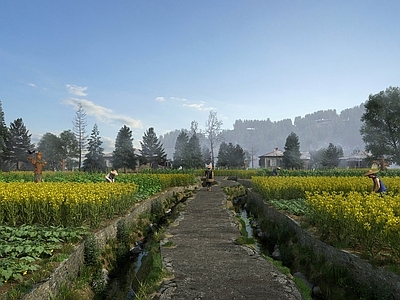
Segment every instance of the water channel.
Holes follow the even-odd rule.
[[[115,277],[111,279],[107,293],[104,299],[111,300],[134,300],[136,296],[136,293],[140,287],[140,278],[145,278],[147,274],[139,273],[141,270],[143,260],[149,255],[149,251],[147,251],[147,245],[152,242],[152,235],[150,234],[146,239],[144,243],[135,247],[131,251],[132,254],[126,263],[119,271]],[[245,225],[247,234],[247,238],[254,238],[254,244],[255,250],[259,252],[262,251],[260,245],[254,235],[251,223],[251,218],[243,205],[235,205],[236,212],[236,216],[242,219]],[[159,226],[166,226],[175,214],[171,213],[171,217],[165,219]]]

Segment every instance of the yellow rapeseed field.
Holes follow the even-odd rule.
[[[400,178],[396,177],[382,178],[389,191],[384,196],[377,193],[371,193],[372,183],[371,179],[364,177],[252,177],[253,189],[267,199],[305,199],[309,210],[308,217],[312,223],[316,225],[323,236],[335,236],[336,240],[350,240],[355,247],[363,247],[370,257],[374,257],[383,251],[389,252],[400,259],[400,197],[398,193],[400,189]]]
[[[111,218],[116,214],[123,212],[131,205],[135,202],[135,198],[138,188],[136,184],[132,183],[116,183],[112,184],[102,183],[72,183],[44,182],[39,184],[31,182],[23,183],[17,182],[5,183],[0,181],[0,223],[12,225],[36,223],[46,225],[63,226],[97,225],[102,219]]]

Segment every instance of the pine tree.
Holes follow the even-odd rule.
[[[177,168],[181,167],[186,168],[185,161],[184,162],[185,152],[187,148],[187,144],[189,140],[187,133],[183,130],[182,129],[176,140],[175,145],[175,151],[173,154],[173,164],[175,168]]]
[[[82,160],[84,150],[86,146],[87,139],[86,132],[87,121],[86,120],[86,113],[84,109],[83,108],[81,103],[78,103],[78,109],[76,113],[75,117],[73,121],[73,131],[75,135],[78,142],[78,169],[81,170]]]
[[[223,141],[220,145],[217,157],[218,158],[217,165],[219,167],[228,167],[229,169],[228,144],[224,142]]]
[[[124,125],[118,133],[115,144],[115,149],[112,156],[112,164],[114,169],[123,168],[125,173],[127,169],[135,170],[136,166],[136,162],[137,160],[135,154],[135,150],[133,146],[133,142],[132,133],[131,129],[125,125]]]
[[[245,158],[245,153],[240,145],[235,146],[231,143],[227,144],[224,142],[222,142],[219,149],[218,156],[218,160],[217,164],[219,167],[234,168],[239,168],[243,167]]]
[[[158,168],[158,165],[164,165],[166,159],[166,155],[163,146],[157,137],[154,128],[150,127],[145,133],[142,138],[143,142],[140,142],[142,148],[140,152],[141,152],[141,164],[146,164],[150,162],[151,168]]]
[[[245,161],[245,152],[241,146],[237,144],[236,145],[233,150],[233,155],[232,166],[236,168],[240,168],[244,167]]]
[[[203,164],[200,143],[196,133],[195,131],[190,138],[187,144],[185,152],[185,157],[184,159],[186,167],[191,169],[202,168]]]
[[[85,156],[85,160],[83,162],[83,167],[84,171],[89,172],[103,172],[105,171],[104,148],[101,147],[102,143],[100,136],[100,132],[96,123],[93,128],[90,136],[88,140],[87,152]]]
[[[294,132],[290,132],[292,133],[287,137],[284,149],[283,157],[282,162],[283,162],[283,166],[288,169],[299,169],[303,168],[303,163],[301,159],[300,146],[299,139],[298,141],[298,137]]]
[[[211,152],[207,146],[203,146],[201,150],[202,156],[202,161],[204,165],[209,165],[211,162]]]
[[[22,165],[28,162],[27,157],[28,150],[33,149],[35,144],[31,144],[31,135],[24,124],[22,118],[19,118],[10,123],[6,140],[7,156],[4,160],[7,160],[11,167],[17,169],[15,170],[20,170]]]
[[[325,150],[322,155],[321,164],[323,167],[330,168],[334,168],[338,166],[340,161],[340,157],[344,156],[343,155],[343,151],[341,147],[337,147],[332,144],[334,143],[329,143],[328,147]]]

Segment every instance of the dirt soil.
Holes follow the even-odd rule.
[[[250,300],[255,299],[281,300],[303,299],[297,287],[291,278],[283,273],[270,262],[249,247],[239,245],[234,242],[241,235],[233,212],[226,208],[226,195],[222,192],[222,187],[237,184],[236,182],[224,180],[223,178],[216,178],[216,184],[209,193],[203,186],[193,198],[188,200],[184,211],[176,221],[167,228],[167,239],[162,242],[173,247],[161,246],[161,252],[165,266],[173,273],[173,279],[165,280],[156,299],[162,300],[171,299],[246,299]]]

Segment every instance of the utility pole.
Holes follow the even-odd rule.
[[[254,139],[253,137],[255,129],[256,128],[251,127],[247,128],[247,130],[248,132],[249,130],[251,142],[251,167],[253,170],[254,166],[254,162],[253,164],[254,158],[254,151],[255,153],[254,144]]]

